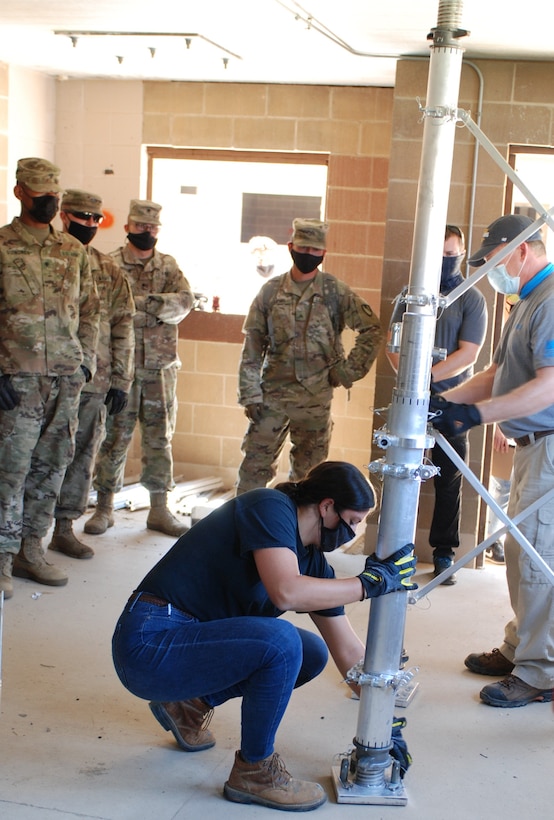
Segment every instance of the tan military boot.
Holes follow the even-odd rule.
[[[79,541],[73,532],[71,519],[63,518],[55,520],[55,527],[52,539],[49,545],[49,549],[61,552],[71,557],[79,559],[86,559],[91,558],[94,554],[93,549],[87,545]]]
[[[0,553],[0,591],[3,591],[5,600],[12,597],[13,593],[12,571],[13,559],[13,554],[9,553]]]
[[[17,577],[28,578],[45,585],[60,586],[67,584],[69,578],[61,570],[46,561],[42,549],[41,538],[31,535],[23,538],[19,554],[14,556],[13,567],[13,575]]]
[[[272,808],[291,811],[306,811],[314,809],[326,802],[326,795],[322,787],[317,783],[293,779],[286,769],[284,764],[277,753],[260,761],[253,763],[245,762],[238,750],[235,755],[235,762],[227,782],[224,787],[224,795],[229,801],[248,804],[253,803]]]
[[[213,715],[213,709],[200,698],[195,698],[187,701],[168,702],[164,703],[158,702],[150,702],[149,706],[154,716],[166,731],[172,732],[178,744],[183,750],[191,752],[204,750],[213,747],[216,743],[214,734],[207,728]]]
[[[114,525],[113,507],[114,497],[114,493],[101,491],[99,490],[97,494],[97,505],[94,513],[84,526],[84,531],[89,534],[93,534],[97,535],[105,533],[107,529]]]
[[[174,537],[179,537],[190,529],[186,524],[182,523],[172,514],[167,505],[167,492],[158,492],[156,493],[150,493],[150,498],[151,508],[147,520],[146,525],[148,529],[155,530]]]

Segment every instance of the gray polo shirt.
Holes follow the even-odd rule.
[[[538,369],[554,366],[554,275],[554,265],[550,264],[532,279],[522,290],[520,294],[521,298],[512,309],[504,327],[501,339],[494,354],[493,361],[497,366],[492,392],[493,396],[503,395],[535,378]],[[499,426],[506,437],[518,438],[530,433],[545,430],[554,430],[554,402],[536,414],[503,421]]]

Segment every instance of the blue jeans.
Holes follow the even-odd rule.
[[[163,607],[135,600],[125,608],[117,623],[112,644],[115,669],[124,686],[138,697],[154,701],[171,702],[200,697],[210,706],[215,707],[234,697],[242,697],[241,753],[252,763],[273,754],[275,735],[289,701],[293,689],[309,681],[321,673],[328,659],[327,647],[319,636],[276,618],[247,616],[202,622],[170,605]]]

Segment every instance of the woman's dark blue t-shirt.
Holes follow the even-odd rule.
[[[171,549],[147,575],[138,587],[171,603],[202,621],[249,615],[253,616],[276,617],[283,613],[271,602],[257,572],[253,554],[254,550],[273,548],[290,549],[296,554],[301,575],[333,579],[336,575],[319,548],[303,547],[298,530],[296,504],[280,491],[271,489],[256,489],[243,494],[227,502],[194,525]],[[342,606],[318,612],[329,617],[345,613]]]

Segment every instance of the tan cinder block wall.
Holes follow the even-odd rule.
[[[9,69],[7,65],[0,62],[0,193],[0,225],[6,224],[8,218],[7,213],[7,202],[5,194],[7,190],[8,148],[8,112],[9,90]]]
[[[319,152],[328,156],[327,218],[330,224],[329,247],[325,268],[358,290],[378,314],[381,288],[393,94],[393,89],[243,84],[183,83],[145,82],[143,144],[245,150]],[[174,444],[175,473],[193,477],[221,474],[229,488],[234,484],[241,457],[240,443],[247,424],[242,408],[237,405],[237,375],[242,336],[222,343],[205,340],[188,330],[186,319],[180,328],[182,369],[179,378],[179,412]],[[366,378],[355,384],[351,391],[337,390],[333,406],[334,428],[330,457],[350,460],[361,468],[368,463],[372,437],[375,367]],[[286,473],[286,452],[280,463],[280,476]],[[346,346],[352,340],[346,335]]]
[[[480,127],[506,160],[510,144],[550,146],[554,143],[554,97],[551,90],[554,79],[554,65],[550,63],[499,61],[475,61],[476,70],[471,64],[463,64],[458,107],[471,111],[473,120],[477,120],[479,84],[481,73],[483,98]],[[408,281],[416,204],[423,129],[417,98],[425,102],[428,76],[428,61],[404,60],[398,63],[394,98],[385,241],[385,253],[380,313],[383,323],[388,326],[394,297]],[[475,141],[468,129],[461,126],[457,129],[452,173],[448,221],[462,227],[471,250],[478,247],[485,226],[504,213],[505,175],[481,148],[479,154],[473,225],[469,225],[472,174]],[[463,496],[462,553],[476,545],[479,501],[476,494],[466,482]],[[432,481],[422,484],[417,541],[418,551],[423,558],[431,558],[427,537],[434,501]],[[376,404],[380,406],[389,403],[395,380],[394,374],[384,355],[377,365]],[[489,333],[478,363],[479,370],[490,361],[494,310],[492,290],[486,282],[479,285],[489,304]],[[484,442],[483,429],[479,428],[470,433],[470,467],[480,476]],[[382,456],[382,451],[374,451],[374,458]]]

